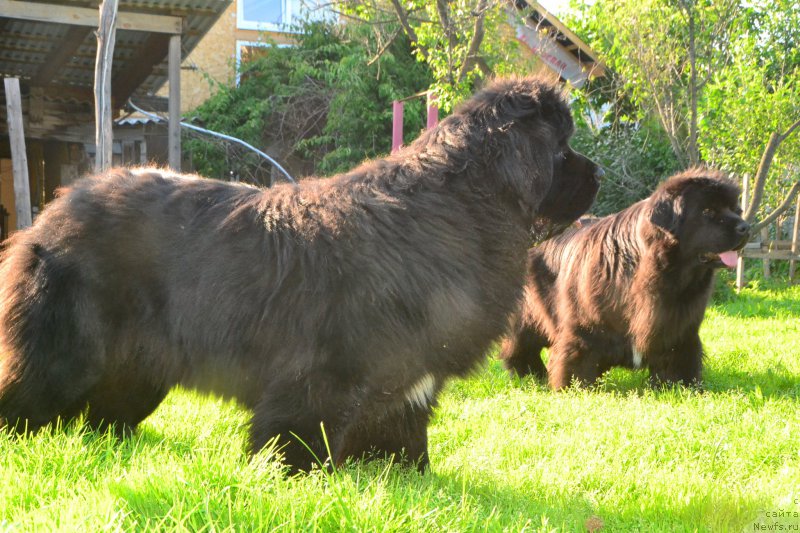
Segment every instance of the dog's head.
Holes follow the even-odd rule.
[[[656,233],[676,244],[682,257],[713,268],[725,266],[732,267],[736,265],[737,251],[744,247],[749,237],[749,224],[741,218],[742,211],[738,205],[739,187],[720,172],[711,169],[695,168],[673,176],[663,183],[647,201],[649,217]]]
[[[474,161],[480,157],[484,165],[484,172],[493,179],[498,178],[502,193],[510,196],[532,220],[542,224],[567,226],[592,206],[603,172],[595,163],[570,148],[569,141],[574,131],[573,120],[562,88],[555,83],[536,78],[514,78],[496,81],[459,107],[450,119],[462,127],[470,139],[468,143]]]

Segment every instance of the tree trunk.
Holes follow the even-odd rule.
[[[687,148],[687,154],[690,165],[694,166],[699,164],[698,135],[698,109],[697,111],[698,90],[696,56],[695,25],[695,10],[692,4],[687,7],[687,12],[689,27],[689,49],[688,49],[690,64],[689,101],[690,111],[689,138],[689,144]]]
[[[771,164],[779,145],[795,131],[800,125],[800,120],[796,120],[784,133],[776,132],[772,133],[763,153],[755,178],[755,183],[752,198],[746,211],[743,216],[746,221],[752,223],[759,208],[762,200],[767,177]],[[776,217],[781,214],[777,213]],[[796,190],[793,187],[792,191]]]

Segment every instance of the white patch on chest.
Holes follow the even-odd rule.
[[[638,350],[637,350],[635,346],[632,346],[632,361],[634,368],[639,369],[642,367],[643,359],[643,354]]]
[[[427,407],[432,400],[435,392],[436,384],[435,377],[430,373],[425,373],[406,393],[406,398],[411,405],[423,408]]]

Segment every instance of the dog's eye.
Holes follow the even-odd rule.
[[[567,156],[567,154],[565,150],[560,151],[556,152],[555,157],[555,159],[560,160],[565,160]]]
[[[703,216],[710,218],[713,218],[716,214],[715,210],[714,210],[710,208],[704,208],[702,212]]]

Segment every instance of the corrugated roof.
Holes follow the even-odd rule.
[[[37,97],[52,107],[53,103],[71,103],[76,109],[64,108],[63,113],[75,112],[75,121],[84,119],[87,112],[91,115],[96,44],[93,26],[41,20],[27,20],[28,16],[60,20],[57,16],[49,16],[47,11],[85,13],[88,8],[97,12],[100,0],[63,0],[59,1],[25,0],[0,0],[0,77],[19,77],[25,96],[36,90]],[[168,33],[126,29],[118,23],[112,73],[112,96],[119,107],[132,95],[151,95],[167,81],[167,67]],[[182,24],[182,57],[186,57],[229,5],[232,0],[119,0],[119,14],[136,14],[179,17]],[[34,125],[25,132],[34,136],[46,136],[55,126],[62,127],[64,121],[51,119],[49,124]]]

